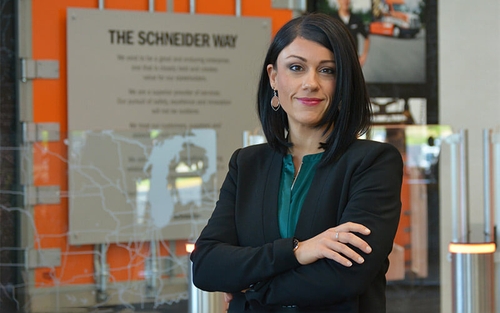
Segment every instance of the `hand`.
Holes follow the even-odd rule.
[[[351,260],[361,265],[364,261],[363,257],[346,244],[349,244],[368,254],[372,251],[371,247],[363,240],[354,233],[366,235],[370,235],[370,230],[361,224],[348,222],[325,231],[312,238],[299,243],[299,247],[295,252],[295,256],[300,264],[305,265],[310,264],[320,259],[327,258],[335,261],[347,267],[353,266]]]
[[[367,57],[367,56],[368,55],[364,54],[360,56],[359,57],[359,62],[361,66],[362,67],[363,67],[366,61]]]
[[[224,300],[226,303],[226,310],[230,309],[229,308],[229,304],[232,299],[233,299],[233,295],[230,293],[224,293]]]

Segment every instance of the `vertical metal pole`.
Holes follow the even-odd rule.
[[[96,301],[99,303],[105,302],[108,298],[107,288],[107,284],[109,277],[109,266],[107,263],[107,251],[108,247],[107,244],[99,244],[95,246],[94,262],[95,274],[97,285]]]
[[[107,290],[107,282],[109,274],[107,260],[107,245],[105,244],[100,244],[101,267],[102,271],[101,287],[100,288],[101,291],[104,292]]]
[[[99,10],[103,10],[104,8],[104,0],[98,0],[98,8]]]
[[[460,141],[460,134],[453,134],[445,139],[450,145],[450,173],[451,177],[450,181],[451,187],[451,216],[452,238],[452,242],[459,242],[460,238],[459,237],[458,227],[459,223],[458,214],[459,210],[458,203],[458,174],[457,176],[458,168],[458,151],[457,146]]]
[[[467,130],[461,130],[458,138],[451,138],[448,142],[452,144],[452,171],[459,171],[459,179],[452,175],[451,183],[458,192],[459,205],[451,209],[460,211],[456,214],[457,225],[452,225],[454,233],[453,243],[449,244],[452,260],[453,313],[475,313],[479,312],[494,313],[495,302],[493,277],[494,273],[493,253],[496,247],[493,242],[471,243],[469,236],[469,216],[468,189]],[[489,167],[489,144],[488,135],[484,134],[485,170]],[[453,146],[460,142],[460,165],[456,167],[456,150]],[[485,181],[485,188],[489,187],[490,181]],[[457,180],[460,187],[456,188]],[[485,201],[485,207],[489,206]]]
[[[494,207],[494,222],[496,226],[495,233],[495,239],[498,247],[498,241],[500,237],[500,132],[498,133],[492,133],[491,139],[493,146],[494,153],[493,154],[493,162],[494,166],[493,179],[494,193],[493,191]],[[494,263],[495,281],[494,285],[495,289],[497,295],[500,291],[500,252],[497,248],[497,250],[494,255]],[[500,296],[499,296],[495,296],[497,312],[500,312]]]
[[[190,0],[190,14],[195,14],[196,12],[196,0]]]
[[[194,285],[192,275],[193,275],[193,271],[192,267],[193,265],[190,259],[190,253],[193,250],[190,250],[187,258],[188,266],[188,279],[189,283],[188,290],[188,313],[197,313],[203,311],[203,291],[199,289]],[[185,247],[187,250],[192,248]],[[194,244],[189,244],[192,245]]]
[[[148,3],[149,11],[150,12],[154,12],[155,10],[155,1],[153,0],[149,0],[149,5]]]
[[[242,16],[241,15],[241,0],[235,0],[235,15],[238,17]]]
[[[494,133],[491,137],[494,149],[493,157],[494,161],[494,171],[493,178],[494,192],[493,199],[494,197],[495,219],[496,230],[495,239],[498,241],[500,238],[500,133]]]
[[[106,244],[102,243],[101,245],[100,243],[101,253],[101,265],[100,286],[100,290],[101,292],[106,294],[106,290],[108,289],[108,284],[109,270],[107,254],[108,252],[108,247]]]
[[[491,142],[490,143],[491,135],[491,131],[487,129],[483,129],[483,165],[484,163],[483,172],[483,180],[484,212],[484,230],[485,242],[491,242],[494,240],[493,229],[492,211],[491,202],[491,174]]]
[[[460,223],[459,227],[460,232],[459,237],[460,235],[461,242],[469,242],[469,214],[468,191],[468,159],[467,155],[468,141],[468,134],[467,130],[463,129],[460,132],[461,141],[460,148]]]
[[[150,256],[146,263],[146,281],[147,295],[153,298],[156,294],[157,290],[158,269],[158,261],[157,242],[151,239],[150,246]]]
[[[226,305],[223,298],[223,294],[219,292],[207,292],[197,288],[193,283],[192,276],[192,263],[190,259],[190,255],[194,248],[194,243],[187,243],[186,246],[186,250],[188,253],[187,259],[188,265],[188,279],[189,283],[188,290],[188,313],[221,313],[226,311]]]
[[[174,12],[174,3],[173,5],[174,0],[167,0],[167,12]]]

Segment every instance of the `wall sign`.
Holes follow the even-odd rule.
[[[67,33],[68,81],[69,196],[71,243],[75,244],[160,239],[194,238],[213,209],[219,186],[227,170],[227,163],[232,152],[243,145],[243,134],[259,126],[256,111],[256,89],[259,73],[271,35],[270,19],[225,16],[82,9],[68,9]]]

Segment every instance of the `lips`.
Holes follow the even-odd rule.
[[[314,106],[319,104],[320,102],[321,104],[322,99],[316,98],[297,98],[298,101],[304,105],[310,106]]]

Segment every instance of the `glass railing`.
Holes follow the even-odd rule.
[[[11,154],[19,180],[12,180],[11,188],[1,190],[0,194],[15,200],[3,202],[0,211],[3,227],[14,225],[16,233],[10,245],[1,247],[0,273],[11,273],[10,277],[3,274],[0,289],[16,304],[18,311],[41,312],[63,312],[87,308],[91,309],[117,307],[126,308],[175,309],[186,313],[189,294],[189,263],[186,245],[195,240],[214,208],[221,180],[228,164],[218,164],[216,134],[214,130],[200,129],[191,131],[76,131],[60,135],[59,140],[42,140],[19,147],[1,147],[2,157]],[[435,299],[439,307],[439,232],[438,172],[440,149],[444,138],[452,133],[450,127],[437,125],[419,126],[375,126],[364,138],[392,143],[402,154],[405,164],[401,221],[390,259],[391,263],[388,273],[388,308],[397,306],[402,292],[415,284],[432,286],[432,296],[427,299]],[[251,138],[244,145],[262,142],[255,133]]]

